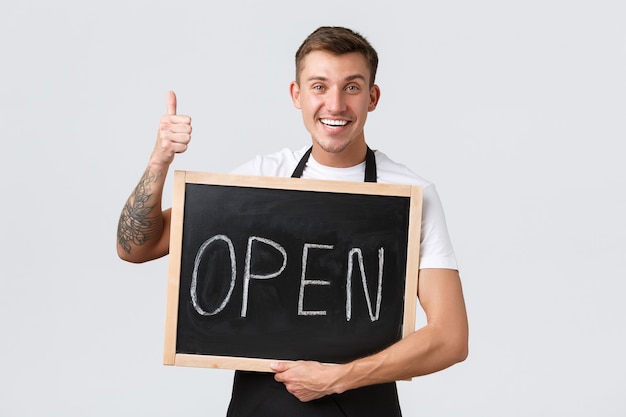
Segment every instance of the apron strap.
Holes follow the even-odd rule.
[[[374,152],[367,146],[366,162],[365,171],[365,175],[364,182],[370,182],[377,183],[377,172],[376,161]]]
[[[374,152],[368,147],[367,148],[365,171],[365,175],[364,182],[377,182],[377,172],[375,156]],[[290,177],[294,178],[299,178],[302,176],[304,169],[312,151],[312,147],[310,147],[305,153],[301,159]]]
[[[301,178],[305,167],[308,160],[312,151],[312,147],[310,147],[305,153],[301,159],[293,172],[291,176],[293,178]]]

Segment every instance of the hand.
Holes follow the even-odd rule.
[[[186,151],[191,138],[191,119],[189,116],[176,114],[177,102],[175,92],[169,91],[166,98],[167,108],[167,114],[163,115],[160,121],[156,144],[150,161],[156,164],[169,166],[172,162],[176,153],[181,153]]]
[[[276,362],[271,364],[270,367],[275,373],[275,380],[283,383],[288,391],[302,402],[306,402],[320,398],[330,394],[343,392],[333,387],[339,376],[340,365],[327,365],[311,361],[299,361],[295,362]]]

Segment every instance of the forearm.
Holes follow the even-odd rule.
[[[300,361],[292,363],[278,362],[271,365],[276,380],[284,383],[288,391],[302,401],[309,401],[328,395],[343,392],[365,386],[407,379],[439,371],[465,359],[468,353],[468,324],[464,300],[458,271],[446,269],[422,269],[418,281],[418,297],[426,315],[427,323],[424,327],[376,354],[342,365],[326,365],[313,361]]]
[[[150,163],[146,169],[139,182],[125,203],[119,218],[117,236],[117,251],[120,258],[132,262],[142,262],[154,259],[167,253],[167,247],[163,248],[163,237],[168,225],[162,210],[162,199],[163,189],[168,167],[157,164]]]
[[[419,284],[420,302],[427,316],[427,324],[388,348],[378,353],[341,366],[337,383],[342,391],[368,385],[406,379],[439,371],[465,359],[468,353],[468,321],[460,279],[456,270],[436,269],[420,270]]]
[[[444,330],[432,325],[428,325],[398,342],[390,347],[374,355],[360,359],[341,366],[343,368],[337,381],[337,391],[342,392],[364,386],[408,379],[437,372],[465,359],[467,355],[467,340],[466,333],[454,334],[447,334]]]
[[[440,326],[431,324],[408,336],[380,353],[342,365],[328,365],[313,361],[281,362],[274,363],[270,366],[276,374],[274,379],[285,384],[287,390],[301,401],[310,401],[327,395],[340,393],[365,386],[401,380],[436,372],[464,359],[467,354],[467,326],[459,322],[458,332],[444,332]]]

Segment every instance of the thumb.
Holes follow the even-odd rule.
[[[286,363],[282,362],[275,362],[277,361],[273,362],[270,365],[271,370],[275,372],[282,372],[290,368],[288,366]]]
[[[167,114],[170,115],[174,115],[176,114],[177,102],[176,96],[174,92],[172,91],[168,91],[166,100],[167,104]]]

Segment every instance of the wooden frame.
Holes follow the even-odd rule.
[[[233,356],[177,353],[177,334],[181,271],[181,260],[183,253],[183,233],[185,201],[185,192],[187,184],[204,184],[282,190],[315,191],[335,193],[406,197],[410,199],[406,271],[404,301],[404,311],[402,321],[402,338],[415,331],[415,314],[417,299],[417,281],[419,265],[422,200],[422,188],[417,186],[331,181],[285,178],[247,176],[181,171],[175,171],[174,176],[174,185],[171,224],[170,251],[164,350],[164,364],[169,365],[244,370],[270,372],[270,363],[281,358],[257,358]]]

